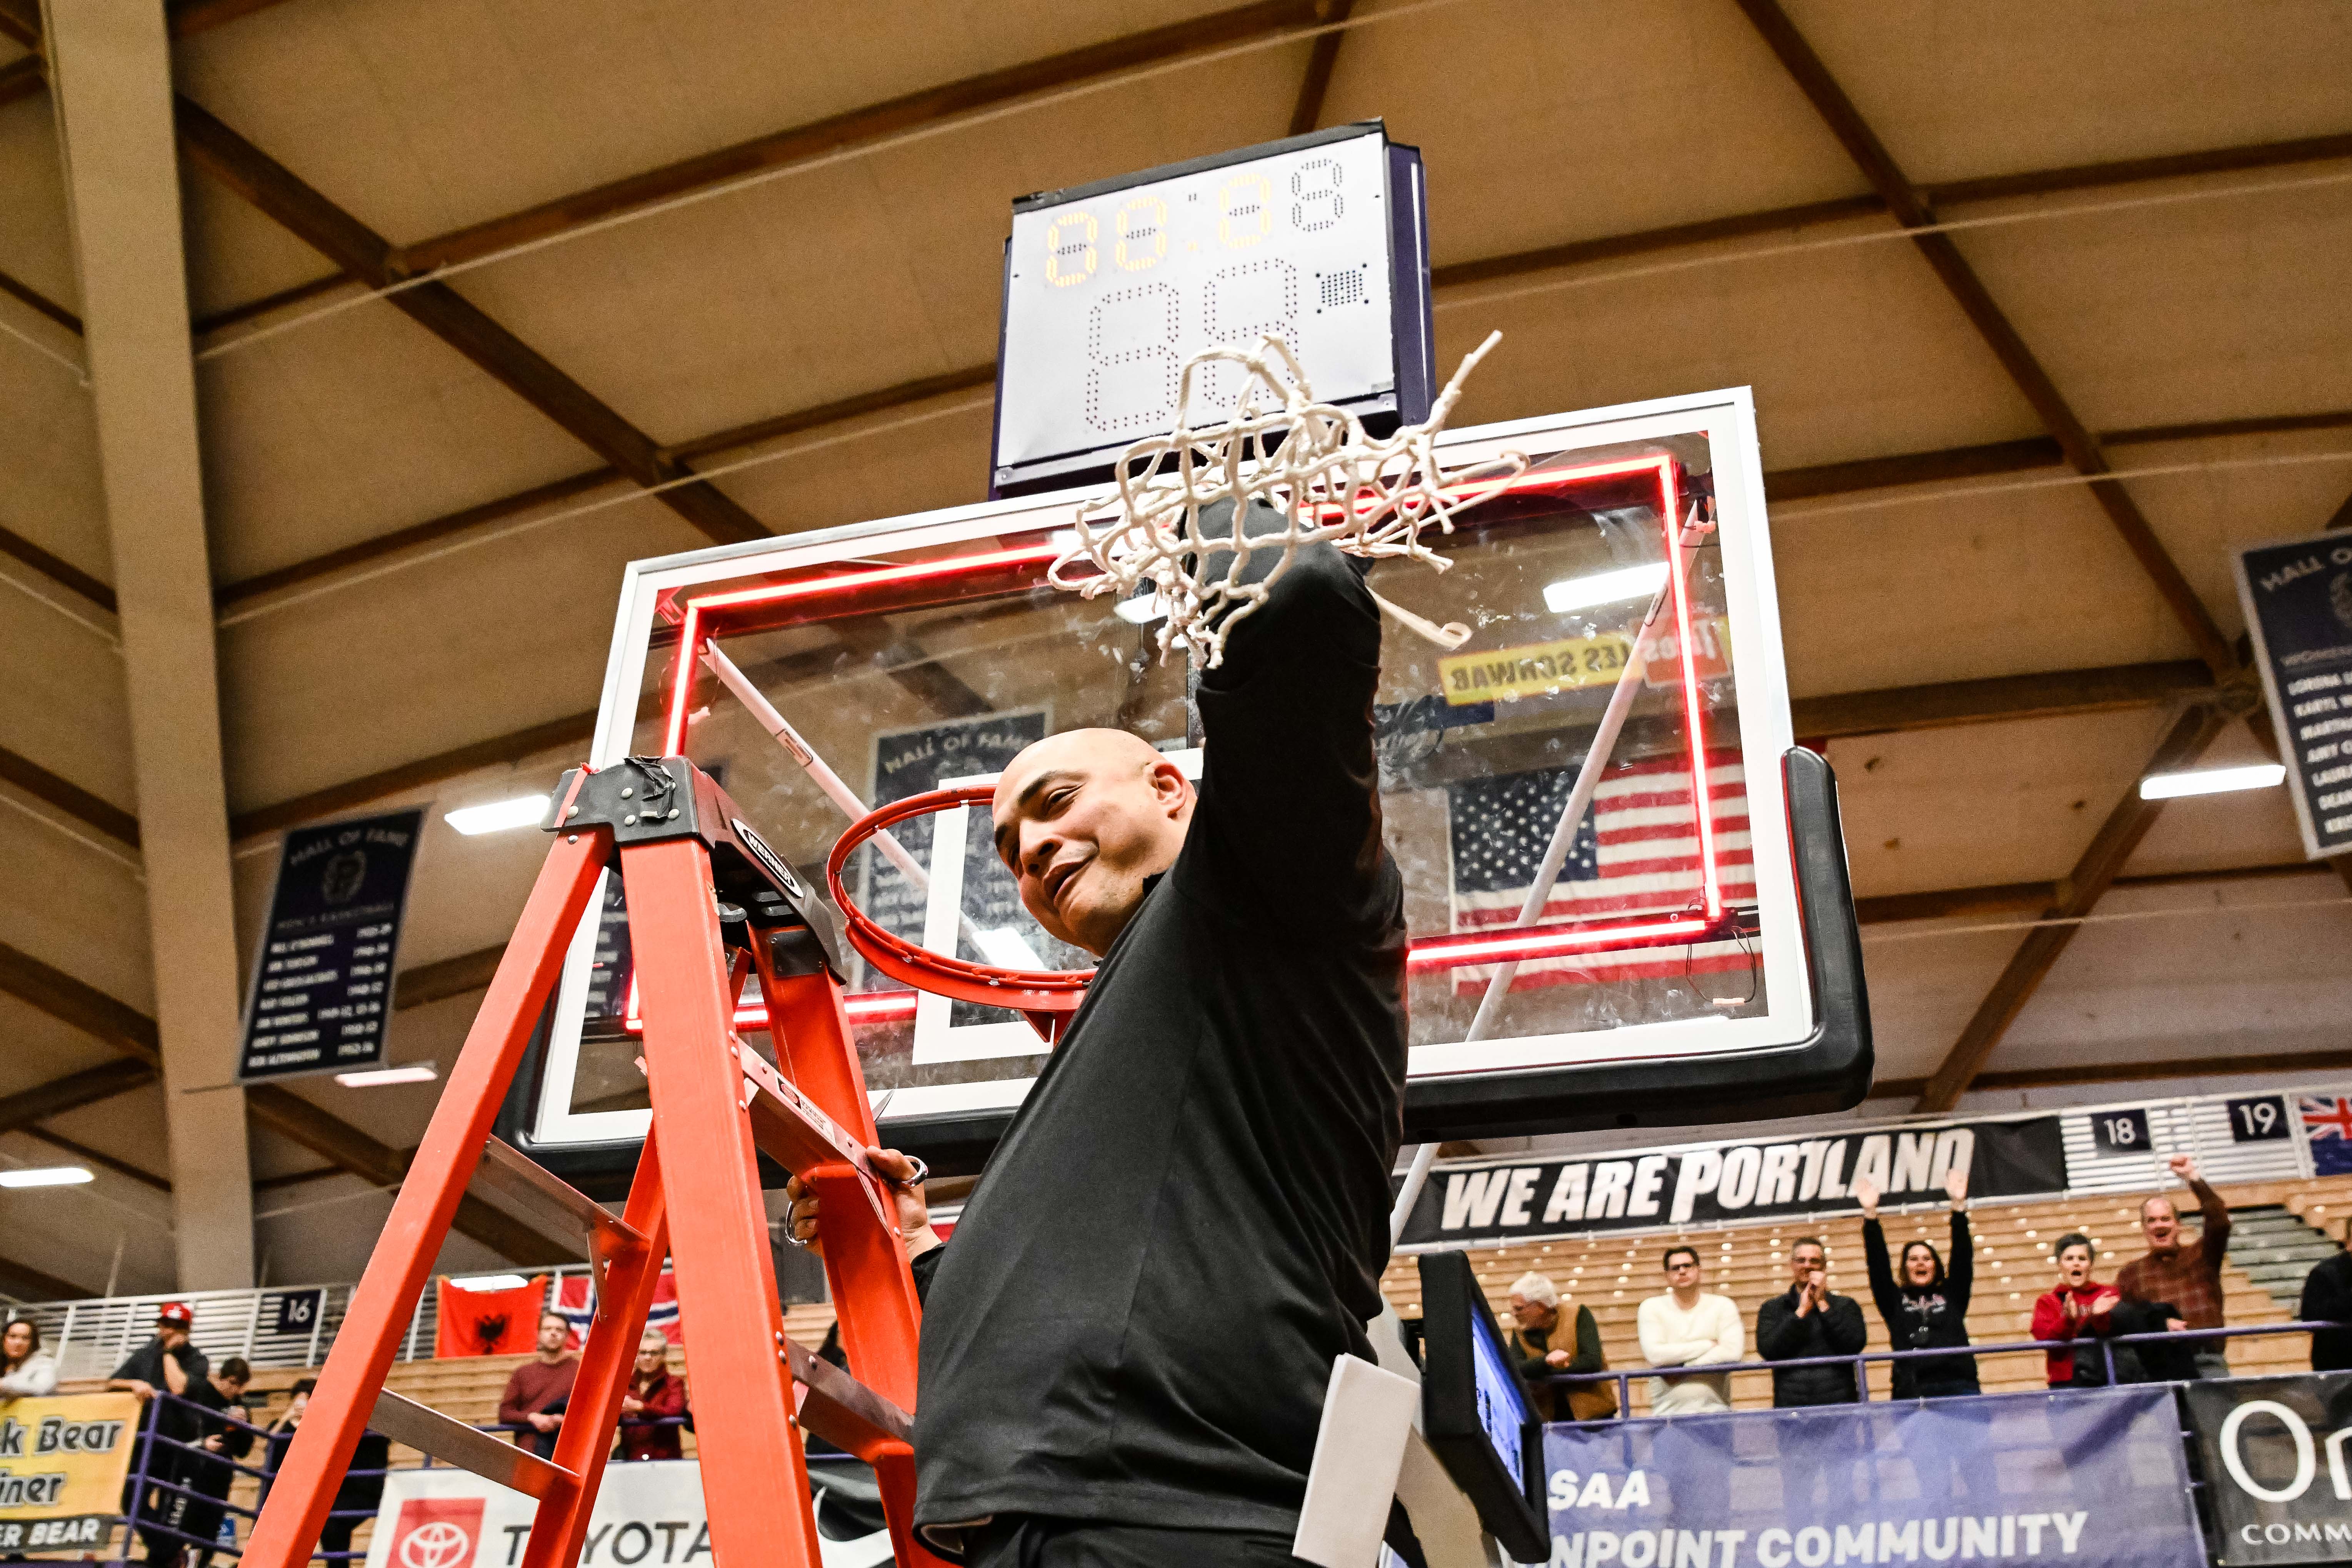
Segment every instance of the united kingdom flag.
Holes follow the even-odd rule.
[[[557,1282],[556,1301],[551,1310],[565,1319],[573,1328],[566,1348],[580,1350],[594,1318],[594,1297],[593,1282],[587,1275],[565,1276]],[[665,1268],[654,1285],[646,1328],[659,1332],[673,1345],[683,1345],[682,1327],[673,1270]]]
[[[2352,1174],[2352,1100],[2343,1097],[2298,1096],[2298,1106],[2315,1175]]]

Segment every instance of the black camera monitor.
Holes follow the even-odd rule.
[[[1497,1322],[1480,1291],[1466,1254],[1424,1253],[1419,1260],[1423,1313],[1423,1435],[1431,1449],[1473,1504],[1485,1529],[1518,1562],[1539,1563],[1549,1558],[1549,1525],[1541,1505],[1543,1464],[1540,1421]]]

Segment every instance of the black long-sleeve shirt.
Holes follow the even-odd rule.
[[[2340,1252],[2317,1263],[2308,1275],[2302,1290],[2297,1316],[2301,1321],[2335,1322],[2347,1325],[2341,1329],[2315,1331],[2311,1336],[2310,1365],[2315,1372],[2352,1370],[2352,1253]]]
[[[1972,1235],[1965,1212],[1955,1210],[1950,1216],[1949,1260],[1926,1288],[1895,1279],[1882,1226],[1874,1217],[1864,1221],[1864,1252],[1873,1297],[1895,1350],[1965,1347],[1970,1343],[1966,1323],[1973,1280]],[[1979,1393],[1979,1372],[1972,1355],[1895,1361],[1892,1379],[1894,1398],[1911,1398]]]
[[[1867,1331],[1859,1305],[1852,1298],[1831,1293],[1821,1307],[1801,1316],[1797,1313],[1798,1287],[1765,1301],[1759,1311],[1756,1351],[1764,1361],[1780,1361],[1860,1353],[1866,1344]],[[1774,1407],[1799,1407],[1857,1401],[1858,1392],[1852,1364],[1776,1368],[1773,1373]]]
[[[1206,763],[1184,846],[1104,958],[1087,997],[996,1150],[946,1247],[919,1259],[926,1300],[916,1433],[919,1524],[944,1528],[1009,1511],[1161,1527],[1293,1531],[1332,1364],[1342,1352],[1372,1358],[1363,1324],[1381,1310],[1391,1172],[1400,1138],[1406,1049],[1402,879],[1382,843],[1370,709],[1378,675],[1380,614],[1349,560],[1322,545],[1300,552],[1257,611],[1232,626],[1223,664],[1198,681]]]

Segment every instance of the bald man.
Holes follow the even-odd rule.
[[[1370,709],[1379,672],[1380,616],[1356,563],[1324,545],[1300,552],[1260,609],[1232,626],[1223,663],[1198,681],[1206,763],[1199,787],[1139,738],[1111,730],[1066,732],[1027,748],[1002,775],[992,810],[996,846],[1041,925],[1102,959],[1087,996],[992,1158],[946,1246],[934,1243],[917,1198],[899,1215],[926,1303],[917,1419],[918,1521],[928,1539],[989,1568],[1202,1568],[1287,1561],[1332,1361],[1347,1352],[1372,1360],[1364,1324],[1378,1312],[1406,1059],[1402,883],[1382,843]],[[814,1204],[795,1205],[795,1234],[814,1234]]]

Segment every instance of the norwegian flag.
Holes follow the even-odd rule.
[[[1668,912],[1691,907],[1704,892],[1688,760],[1670,755],[1612,770],[1599,787],[1541,916],[1542,923]],[[1514,924],[1575,782],[1575,767],[1540,770],[1448,784],[1448,804],[1453,867],[1452,921],[1457,932]],[[1553,984],[1664,978],[1696,973],[1745,970],[1755,961],[1749,945],[1730,941],[1528,961],[1511,983],[1514,990]],[[1727,906],[1754,903],[1756,890],[1744,775],[1736,752],[1711,751],[1707,776],[1718,879]],[[1456,994],[1481,992],[1494,972],[1492,966],[1466,966],[1454,971]]]
[[[587,1275],[565,1276],[558,1281],[555,1303],[551,1309],[571,1323],[572,1331],[567,1342],[567,1349],[581,1349],[594,1316],[593,1281]],[[666,1267],[654,1285],[646,1328],[661,1332],[671,1345],[684,1344],[674,1271]]]
[[[2298,1096],[2298,1106],[2315,1175],[2352,1174],[2352,1101],[2343,1097]]]

